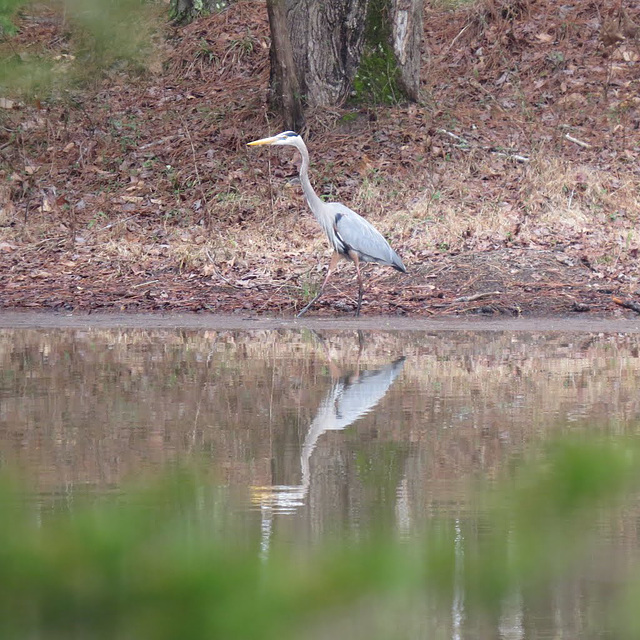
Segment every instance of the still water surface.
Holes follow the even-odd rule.
[[[618,437],[640,433],[640,335],[623,333],[476,331],[421,332],[270,330],[271,331],[101,329],[0,329],[0,459],[3,466],[21,471],[41,501],[72,503],[76,493],[124,491],[129,484],[174,464],[197,463],[210,474],[209,483],[220,488],[211,504],[221,522],[229,522],[255,544],[255,553],[266,557],[276,542],[302,551],[332,537],[360,539],[382,528],[406,540],[420,534],[429,519],[439,515],[460,522],[479,516],[469,491],[479,484],[497,482],[515,465],[536,456],[546,443],[562,435]],[[449,608],[426,627],[413,618],[401,634],[396,626],[390,637],[506,638],[608,637],[603,614],[610,596],[638,555],[640,510],[631,507],[625,520],[603,521],[594,564],[561,579],[551,592],[529,603],[518,592],[486,629],[466,621],[463,596],[456,594]],[[349,637],[367,637],[367,624],[360,621]]]

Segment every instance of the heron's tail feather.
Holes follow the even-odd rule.
[[[407,270],[404,265],[402,261],[395,251],[392,250],[393,255],[392,256],[391,266],[395,269],[401,272],[406,273],[407,273]]]

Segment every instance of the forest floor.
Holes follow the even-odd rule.
[[[415,104],[354,106],[310,111],[304,132],[311,153],[311,179],[321,196],[345,203],[371,221],[388,239],[409,269],[405,275],[377,265],[366,266],[363,315],[530,314],[632,314],[640,309],[640,164],[640,52],[638,7],[624,11],[620,2],[577,1],[561,6],[550,0],[480,0],[474,3],[426,2],[421,102]],[[19,34],[1,47],[50,59],[59,86],[27,97],[7,94],[0,99],[0,308],[134,311],[207,311],[292,315],[318,290],[331,252],[305,203],[296,177],[298,160],[290,149],[248,149],[245,143],[283,129],[266,104],[269,69],[269,31],[264,1],[244,1],[180,29],[166,24],[157,32],[143,69],[117,65],[88,84],[62,82],[74,62],[74,49],[62,17],[48,5],[33,5],[18,18]],[[354,309],[357,290],[354,266],[344,262],[312,314],[335,316]]]

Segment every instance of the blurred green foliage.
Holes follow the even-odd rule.
[[[516,470],[497,487],[486,487],[472,496],[472,509],[462,517],[435,516],[426,531],[400,543],[390,532],[377,531],[356,541],[334,541],[302,554],[276,544],[265,559],[259,552],[259,530],[253,539],[222,532],[215,520],[223,514],[203,508],[203,494],[207,489],[196,473],[175,473],[153,488],[100,497],[88,496],[68,508],[43,507],[42,502],[5,480],[0,497],[0,637],[16,639],[53,638],[182,639],[303,637],[306,623],[348,614],[350,608],[369,602],[378,615],[384,615],[385,603],[418,599],[441,607],[445,618],[457,594],[463,593],[468,615],[491,616],[517,591],[542,592],[570,567],[585,560],[594,523],[601,520],[602,510],[612,513],[638,488],[638,449],[634,443],[606,442],[591,443],[563,442],[551,446],[539,459]],[[636,604],[640,585],[619,586],[615,616],[616,638],[637,637],[640,619]]]
[[[367,12],[363,52],[353,84],[353,101],[357,103],[396,104],[403,98],[403,94],[398,84],[397,75],[397,65],[391,45],[391,23],[389,15],[390,5],[389,0],[371,0]]]
[[[192,3],[184,2],[180,0],[170,0],[169,15],[170,19],[176,24],[181,25],[187,24],[202,15],[206,15],[209,13],[222,11],[228,7],[230,0],[194,0]]]
[[[373,102],[375,104],[397,104],[402,99],[403,95],[397,83],[397,68],[394,55],[391,47],[385,44],[376,44],[378,45],[365,47],[353,84],[353,101],[357,103]]]
[[[30,97],[48,95],[55,85],[56,76],[54,76],[55,62],[42,56],[33,56],[23,59],[17,53],[0,59],[0,94],[16,95]]]
[[[0,0],[0,37],[8,35],[14,35],[16,31],[14,22],[13,21],[14,16],[19,7],[24,3],[24,0]]]
[[[27,48],[13,43],[11,36],[16,35],[15,16],[19,9],[26,15],[43,11],[43,7],[31,6],[23,0],[0,0],[0,27],[3,31],[5,44],[0,53],[0,92],[11,95],[46,98],[74,85],[85,85],[99,79],[104,72],[125,69],[129,72],[139,73],[147,67],[151,54],[152,37],[158,28],[160,12],[154,3],[143,0],[61,0],[48,6],[46,20],[60,21],[61,37],[52,48],[48,42],[34,42]]]
[[[120,61],[127,61],[140,66],[150,51],[150,40],[154,27],[153,14],[150,10],[151,3],[141,0],[64,0],[74,29],[74,39],[78,58],[97,67],[106,68]]]

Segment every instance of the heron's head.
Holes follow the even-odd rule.
[[[274,145],[281,145],[298,146],[300,141],[303,139],[295,132],[291,131],[285,131],[274,136],[257,140],[247,143],[247,146]]]

